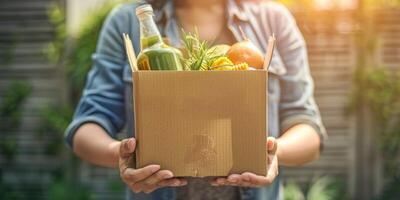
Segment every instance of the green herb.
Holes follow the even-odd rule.
[[[185,70],[211,70],[209,69],[211,66],[213,61],[222,56],[214,54],[215,49],[210,47],[207,41],[200,41],[199,36],[197,29],[196,29],[195,33],[187,33],[182,29],[182,41],[185,51],[186,49],[185,56],[183,62]]]

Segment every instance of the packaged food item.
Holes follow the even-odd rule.
[[[183,70],[181,59],[182,55],[179,50],[168,45],[164,43],[160,33],[153,19],[153,10],[151,5],[145,4],[146,5],[139,6],[136,10],[136,14],[139,20],[140,24],[140,33],[141,51],[138,56],[137,63],[140,70],[174,70],[179,71]]]

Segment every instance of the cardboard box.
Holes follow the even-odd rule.
[[[171,170],[175,176],[191,176],[195,177],[216,176],[225,176],[234,173],[252,172],[259,175],[266,175],[267,165],[266,145],[268,114],[267,110],[268,80],[268,74],[266,70],[258,70],[254,71],[133,71],[134,91],[135,123],[137,144],[136,155],[136,167],[140,168],[150,164],[160,164],[161,168]]]

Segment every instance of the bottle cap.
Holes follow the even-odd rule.
[[[136,14],[137,16],[143,14],[141,13],[149,12],[153,12],[153,9],[151,5],[149,4],[146,4],[142,5],[136,8]]]

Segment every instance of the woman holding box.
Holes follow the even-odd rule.
[[[305,42],[292,16],[286,8],[276,3],[263,1],[215,0],[166,0],[162,1],[146,1],[153,5],[157,25],[162,34],[169,38],[173,46],[180,42],[180,29],[191,32],[197,27],[201,40],[214,41],[214,44],[232,44],[243,39],[239,31],[240,26],[249,39],[265,53],[268,36],[275,34],[277,44],[269,71],[269,134],[267,145],[270,163],[267,176],[259,176],[252,173],[232,174],[225,178],[207,179],[191,179],[175,178],[172,172],[158,165],[151,165],[138,169],[132,168],[131,161],[135,148],[132,107],[132,79],[123,44],[122,33],[128,33],[133,40],[134,49],[139,53],[139,26],[134,10],[142,3],[130,3],[115,8],[104,23],[93,59],[94,64],[88,76],[87,82],[73,120],[66,131],[66,140],[76,154],[86,161],[102,166],[118,168],[122,179],[130,189],[126,199],[275,199],[282,199],[280,179],[278,175],[279,166],[296,166],[310,162],[318,157],[326,133],[321,121],[319,112],[313,97],[313,84],[309,71]],[[130,138],[119,141],[113,138],[126,125]]]

